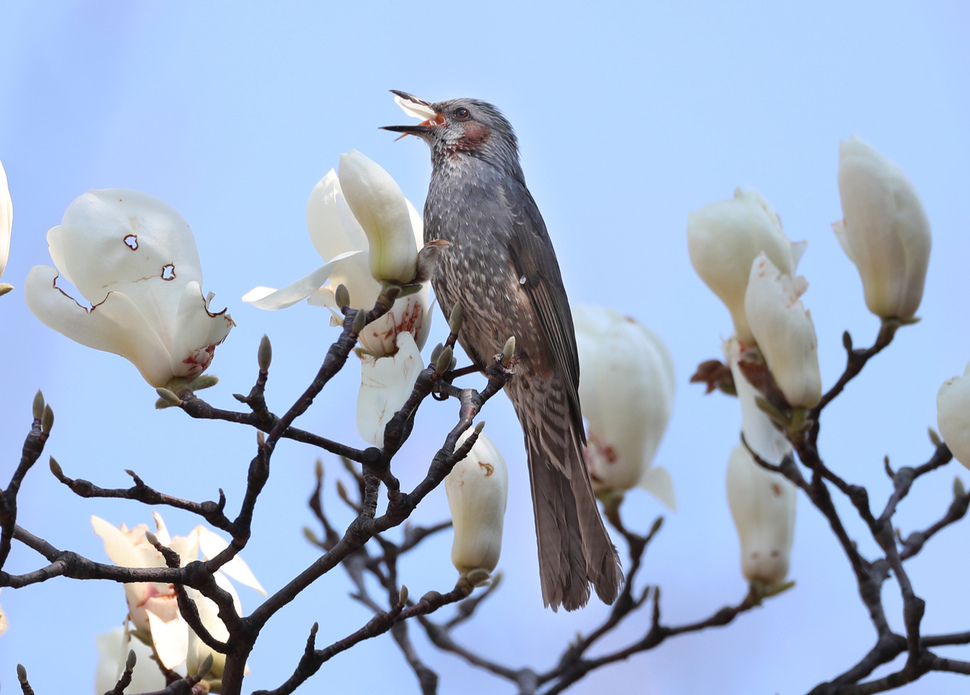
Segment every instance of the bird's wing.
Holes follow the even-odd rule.
[[[557,259],[544,222],[531,195],[523,184],[517,191],[505,191],[505,198],[510,210],[513,229],[508,241],[511,256],[520,279],[520,285],[525,291],[537,316],[560,373],[564,376],[578,429],[585,442],[578,392],[579,378],[579,361],[573,322]]]

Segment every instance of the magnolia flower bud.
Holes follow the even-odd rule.
[[[954,457],[966,467],[970,468],[970,377],[970,365],[968,365],[963,377],[954,377],[944,382],[939,389],[937,399],[939,431]]]
[[[651,465],[670,419],[675,391],[675,376],[672,356],[660,337],[642,324],[612,309],[579,305],[573,312],[581,368],[580,397],[587,426],[587,462],[594,491],[628,490],[638,485],[648,490],[670,508],[675,510],[676,504],[671,478],[666,469]]]
[[[62,224],[49,230],[46,240],[57,270],[48,266],[34,266],[25,283],[25,298],[32,313],[45,324],[84,345],[120,355],[131,361],[151,385],[164,388],[173,378],[195,379],[208,367],[215,350],[235,324],[226,312],[213,313],[208,310],[212,295],[204,296],[201,289],[202,275],[198,253],[191,230],[183,218],[163,201],[137,191],[115,189],[91,191],[77,198],[66,210]],[[92,307],[84,308],[54,284],[59,276],[74,285]]]
[[[417,251],[409,212],[405,198],[399,186],[383,168],[356,150],[341,155],[339,169],[340,183],[348,204],[368,237],[370,270],[374,278],[380,281],[410,282],[416,274]]]
[[[497,448],[486,435],[480,433],[474,445],[467,456],[456,464],[445,480],[445,486],[452,517],[454,532],[454,541],[452,551],[452,562],[462,577],[475,570],[493,571],[497,564],[501,549],[503,525],[508,489],[508,475],[505,461]],[[465,432],[458,441],[458,447],[471,435],[471,430]]]
[[[688,244],[691,263],[705,284],[724,302],[731,314],[737,336],[746,344],[754,341],[744,311],[745,293],[753,261],[761,253],[765,253],[780,271],[793,276],[805,243],[792,244],[782,230],[780,218],[760,194],[753,190],[746,192],[737,187],[734,198],[705,205],[688,216]]]
[[[750,581],[759,581],[771,586],[781,583],[788,573],[794,534],[795,512],[797,495],[795,486],[782,475],[769,471],[758,465],[744,446],[739,444],[732,452],[727,469],[727,493],[730,510],[740,538],[742,574]]]
[[[812,408],[821,398],[821,381],[817,351],[817,340],[812,320],[799,298],[807,286],[803,277],[794,278],[782,272],[762,252],[752,265],[745,297],[745,311],[749,326],[775,380],[790,406]]]
[[[13,217],[13,209],[11,197],[9,191],[7,177],[1,161],[0,163],[0,277],[2,277],[4,271],[8,260],[11,236]]]
[[[833,224],[833,228],[845,252],[857,267],[863,284],[866,303],[871,312],[883,318],[909,319],[913,317],[921,302],[931,247],[931,236],[929,222],[915,187],[900,167],[886,159],[870,145],[853,136],[849,141],[841,141],[838,180],[844,219]]]

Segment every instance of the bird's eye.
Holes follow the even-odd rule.
[[[469,110],[463,107],[455,109],[454,113],[455,117],[461,120],[469,119],[470,115]]]

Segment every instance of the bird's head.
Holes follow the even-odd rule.
[[[468,157],[477,157],[499,165],[518,166],[517,139],[510,124],[496,107],[486,102],[467,98],[454,99],[435,103],[430,103],[412,95],[398,90],[391,90],[397,97],[396,101],[410,115],[424,119],[420,124],[397,126],[384,126],[385,130],[418,136],[430,145],[434,161]]]

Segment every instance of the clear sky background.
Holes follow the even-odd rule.
[[[238,326],[217,352],[211,371],[223,380],[203,397],[226,408],[253,383],[259,337],[270,335],[275,355],[268,393],[271,408],[282,412],[310,381],[335,334],[325,311],[301,304],[277,313],[260,312],[239,300],[253,285],[281,286],[320,265],[304,226],[306,196],[344,151],[356,148],[386,167],[420,210],[430,174],[429,151],[413,137],[399,142],[377,126],[408,122],[386,90],[401,89],[432,100],[471,95],[498,104],[518,130],[526,178],[551,231],[572,302],[612,305],[663,335],[676,358],[678,391],[673,420],[656,462],[670,469],[681,509],[668,515],[648,493],[632,492],[624,505],[630,524],[644,530],[662,512],[668,523],[649,551],[641,581],[662,586],[664,619],[676,625],[704,618],[745,595],[738,544],[726,503],[723,475],[741,423],[737,403],[686,383],[698,362],[715,357],[732,330],[728,313],[695,275],[688,260],[685,229],[688,212],[731,195],[736,185],[755,187],[778,209],[790,238],[810,242],[800,269],[811,285],[804,299],[817,327],[823,382],[831,386],[843,369],[842,331],[850,330],[858,346],[873,342],[879,322],[865,310],[859,277],[829,228],[841,216],[836,179],[839,140],[857,134],[905,169],[923,196],[935,241],[919,324],[907,329],[824,414],[820,448],[831,468],[865,486],[879,508],[889,491],[882,456],[898,467],[925,462],[932,450],[925,431],[936,423],[936,389],[970,360],[967,282],[970,137],[970,11],[964,2],[668,3],[256,3],[4,2],[0,6],[0,153],[16,209],[10,263],[3,278],[17,289],[0,300],[0,480],[8,481],[30,423],[30,400],[40,387],[57,415],[53,436],[20,495],[20,522],[57,546],[106,560],[89,515],[131,525],[150,521],[149,509],[129,501],[80,501],[48,474],[45,455],[56,456],[67,474],[110,487],[128,485],[125,467],[169,493],[197,500],[214,499],[220,486],[236,510],[255,443],[252,431],[222,423],[193,421],[178,410],[154,411],[155,391],[121,358],[82,347],[43,326],[26,310],[21,289],[31,266],[49,262],[45,236],[74,198],[91,188],[127,187],[153,194],[178,209],[195,231],[214,308],[227,306]],[[801,498],[792,563],[793,590],[724,628],[687,636],[584,679],[572,692],[798,694],[854,665],[875,639],[847,563],[820,515]],[[455,637],[511,667],[550,668],[572,635],[604,619],[602,604],[572,615],[542,610],[523,446],[511,406],[498,398],[486,407],[487,431],[506,454],[511,485],[501,589]],[[97,659],[92,635],[120,626],[125,614],[123,590],[113,583],[58,581],[0,595],[12,626],[0,642],[0,686],[16,690],[15,663],[25,663],[37,693],[88,692]],[[316,451],[285,442],[278,449],[245,559],[272,592],[317,555],[302,537]],[[246,690],[277,686],[293,670],[312,622],[321,623],[320,645],[356,631],[369,615],[349,598],[346,576],[336,571],[311,587],[263,630]],[[926,632],[970,629],[965,587],[970,526],[965,522],[935,538],[908,567],[918,594],[927,599]],[[416,681],[389,637],[369,641],[330,662],[307,687],[314,692],[418,692]],[[359,372],[353,361],[299,425],[359,445],[353,416]],[[407,484],[417,481],[458,410],[430,401],[395,470]],[[958,463],[918,483],[895,519],[904,533],[927,526],[944,514]],[[440,692],[515,692],[511,686],[440,653],[411,630],[422,658],[442,676]],[[454,585],[446,533],[404,563],[402,579],[416,595]],[[908,689],[907,693],[970,692],[970,683],[955,676],[933,676]],[[447,517],[444,491],[439,489],[412,518],[427,525]],[[624,645],[648,629],[647,615],[629,620],[604,646]],[[875,547],[848,505],[840,504],[849,529],[871,557]],[[40,556],[17,549],[5,569],[19,573],[41,566]],[[187,533],[198,520],[162,509],[173,534]],[[897,587],[885,585],[892,626],[902,631]],[[338,461],[324,456],[331,484],[340,476]],[[251,610],[261,597],[240,588],[244,608]],[[428,348],[447,333],[437,316]],[[940,652],[970,659],[965,647]],[[351,519],[331,501],[338,523]]]

